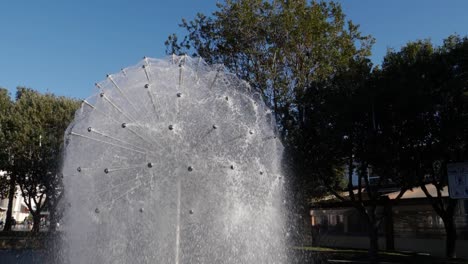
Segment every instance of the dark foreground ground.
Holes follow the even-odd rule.
[[[307,264],[312,263],[316,264],[335,263],[371,263],[365,250],[347,249],[315,248],[309,247],[311,248],[303,248],[294,250],[295,259],[292,264]],[[416,263],[439,264],[445,263],[456,264],[462,264],[460,263],[468,264],[468,260],[460,259],[448,260],[448,259],[427,255],[423,255],[412,252],[381,252],[379,255],[379,263],[386,264],[411,264]]]
[[[353,250],[317,248],[310,248],[306,249],[298,249],[293,251],[295,256],[293,260],[291,260],[291,264],[302,264],[343,263],[370,263],[365,252],[360,250]],[[443,263],[454,263],[452,264],[468,263],[468,261],[460,259],[454,260],[450,260],[424,255],[419,255],[415,253],[385,252],[380,255],[380,263],[384,264],[397,263],[426,263],[430,264]],[[0,264],[51,264],[46,258],[45,253],[41,250],[24,249],[20,250],[0,250]]]
[[[30,250],[26,249],[24,250],[0,250],[0,263],[5,264],[44,264],[49,263],[45,261],[44,252],[40,250]]]

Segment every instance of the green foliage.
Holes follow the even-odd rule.
[[[180,42],[176,35],[170,35],[166,43],[168,53],[190,53],[204,58],[210,63],[223,63],[226,68],[251,84],[255,90],[262,92],[268,102],[274,109],[284,139],[286,139],[289,131],[300,125],[302,121],[304,104],[303,99],[306,90],[315,82],[328,79],[342,69],[347,69],[351,60],[368,56],[373,39],[368,36],[361,36],[356,25],[346,20],[339,4],[333,2],[281,1],[241,0],[230,0],[218,5],[218,10],[210,16],[200,14],[192,21],[183,20],[181,26],[189,32]]]
[[[390,138],[395,148],[392,152],[396,158],[394,162],[400,173],[404,173],[409,186],[419,184],[426,176],[430,176],[439,189],[447,184],[446,171],[446,164],[450,162],[463,161],[468,158],[468,103],[466,94],[468,90],[468,62],[467,58],[468,44],[468,39],[455,36],[449,36],[441,47],[434,47],[428,40],[409,43],[398,52],[389,52],[385,58],[380,79],[381,95],[381,115],[386,117],[385,122],[381,122],[382,130],[386,137]]]
[[[188,31],[181,40],[173,33],[166,42],[166,53],[187,54],[204,57],[209,63],[222,63],[229,70],[250,83],[255,90],[262,93],[267,103],[273,108],[283,141],[287,149],[290,169],[294,176],[296,201],[302,201],[311,193],[321,195],[329,191],[339,196],[336,191],[346,189],[355,206],[372,228],[375,239],[381,219],[376,216],[376,208],[381,201],[380,188],[389,185],[401,188],[401,196],[407,188],[422,184],[428,174],[439,191],[447,182],[445,166],[449,162],[466,160],[468,155],[468,57],[468,39],[450,35],[441,47],[435,47],[427,40],[410,42],[399,51],[390,50],[384,58],[382,69],[374,68],[368,59],[373,41],[372,37],[361,35],[358,26],[346,20],[339,4],[332,1],[304,1],[225,0],[211,16],[200,14],[192,21],[183,20],[180,26]],[[348,181],[342,182],[346,166],[348,172],[358,171],[358,194],[353,194],[352,173],[348,173]],[[379,175],[378,184],[370,184],[368,176]],[[363,191],[370,202],[370,208],[363,207]],[[453,208],[442,204],[440,208],[450,213]],[[376,252],[377,244],[374,240],[372,251]],[[327,186],[326,190],[313,186]]]
[[[8,134],[8,130],[9,120],[12,103],[7,89],[0,88],[0,171],[6,172],[6,170],[9,161]],[[6,173],[4,175],[0,175],[0,199],[7,197],[9,186],[8,174]]]
[[[326,94],[332,80],[338,75],[349,73],[356,64],[364,64],[374,40],[369,36],[362,36],[358,26],[346,20],[340,5],[331,1],[304,1],[228,0],[218,6],[218,10],[210,16],[200,14],[192,21],[183,20],[180,26],[188,31],[181,41],[176,35],[171,35],[166,42],[166,53],[187,54],[204,57],[209,63],[223,63],[227,69],[250,83],[253,89],[262,93],[266,101],[274,111],[282,139],[288,150],[290,159],[291,169],[297,177],[297,191],[309,189],[321,194],[323,190],[315,189],[316,183],[315,179],[317,174],[333,175],[335,184],[340,185],[342,167],[334,154],[327,150],[332,141],[322,142],[312,137],[317,133],[326,134],[322,127],[313,124],[323,111],[318,107],[324,105],[324,100],[332,97]]]
[[[42,94],[27,88],[18,88],[15,102],[12,109],[10,117],[11,126],[9,132],[10,164],[8,168],[9,173],[14,174],[22,192],[26,204],[33,215],[38,215],[46,206],[50,206],[50,202],[58,198],[62,192],[60,171],[61,151],[63,144],[63,133],[73,118],[74,113],[79,105],[78,101],[62,97],[58,97],[51,94]]]
[[[441,47],[434,47],[428,40],[411,42],[402,48],[399,52],[391,51],[385,57],[381,74],[378,82],[379,90],[378,97],[380,102],[378,114],[381,120],[379,132],[388,143],[384,146],[387,151],[385,156],[386,160],[381,159],[375,164],[377,168],[393,167],[396,174],[400,177],[402,184],[408,187],[419,185],[425,193],[436,212],[443,220],[447,236],[446,253],[447,257],[454,257],[456,234],[454,215],[457,201],[452,199],[446,199],[442,197],[442,189],[447,186],[447,164],[451,162],[466,162],[468,158],[468,56],[468,38],[462,38],[455,35],[447,38]],[[437,191],[431,194],[424,186],[428,183],[433,184]]]

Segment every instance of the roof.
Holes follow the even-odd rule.
[[[335,195],[329,195],[316,199],[312,200],[312,204],[319,204],[338,203],[336,204],[351,202],[351,200],[349,196],[349,192],[339,192],[338,194],[346,200],[344,202],[336,197]],[[425,194],[421,187],[414,187],[414,188],[407,190],[400,199],[402,200],[415,199],[419,199],[426,198]],[[385,196],[392,200],[396,199],[396,197],[400,194],[400,190],[395,190],[397,189],[394,188],[381,191],[380,196]],[[425,185],[428,191],[433,197],[437,197],[437,191],[434,185],[429,183]],[[448,187],[444,187],[441,191],[442,197],[449,197]],[[363,188],[361,188],[363,201],[369,201],[366,190]],[[358,193],[358,190],[354,188],[353,192],[356,197]]]
[[[409,199],[426,198],[426,196],[424,192],[421,187],[416,187],[409,190],[407,190],[401,198],[402,199]],[[438,196],[437,193],[436,187],[432,184],[427,184],[425,185],[427,190],[431,196],[436,197]],[[399,195],[400,191],[396,191],[385,195],[391,199],[394,199]],[[442,197],[448,197],[449,195],[448,189],[449,188],[445,187],[441,190]]]
[[[336,201],[340,201],[334,194],[330,194],[325,196],[316,198],[313,199],[313,202],[319,202]],[[337,192],[339,195],[345,199],[350,200],[348,191],[340,191],[342,192]],[[365,193],[365,189],[363,188],[362,187],[361,191],[364,199],[367,199],[367,195]],[[353,192],[356,196],[358,193],[358,189],[353,189]]]

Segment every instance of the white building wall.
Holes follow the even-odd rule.
[[[12,216],[17,222],[22,222],[29,214],[30,213],[23,209],[27,208],[27,207],[24,203],[23,198],[19,189],[19,187],[17,187],[17,189],[14,200],[13,199]],[[8,207],[8,203],[9,199],[8,198],[0,200],[0,208],[2,209],[2,213],[0,215],[0,219],[4,221],[5,223],[6,217],[6,211]]]

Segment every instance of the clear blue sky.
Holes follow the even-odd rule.
[[[171,32],[181,33],[177,25],[183,18],[192,19],[198,11],[207,14],[215,10],[216,0],[172,0],[168,1],[144,0],[115,0],[111,1],[97,0],[48,0],[44,1],[24,0],[6,0],[0,2],[0,87],[8,88],[13,94],[17,86],[26,86],[43,92],[48,91],[56,94],[80,98],[85,98],[94,92],[94,83],[103,79],[107,73],[114,73],[124,67],[136,64],[143,56],[162,57],[165,53],[164,41]],[[379,65],[387,48],[397,48],[411,40],[429,38],[439,45],[442,39],[453,33],[468,35],[468,0],[437,0],[341,0],[344,11],[348,18],[361,25],[361,32],[373,35],[377,41],[374,47],[372,61]]]

